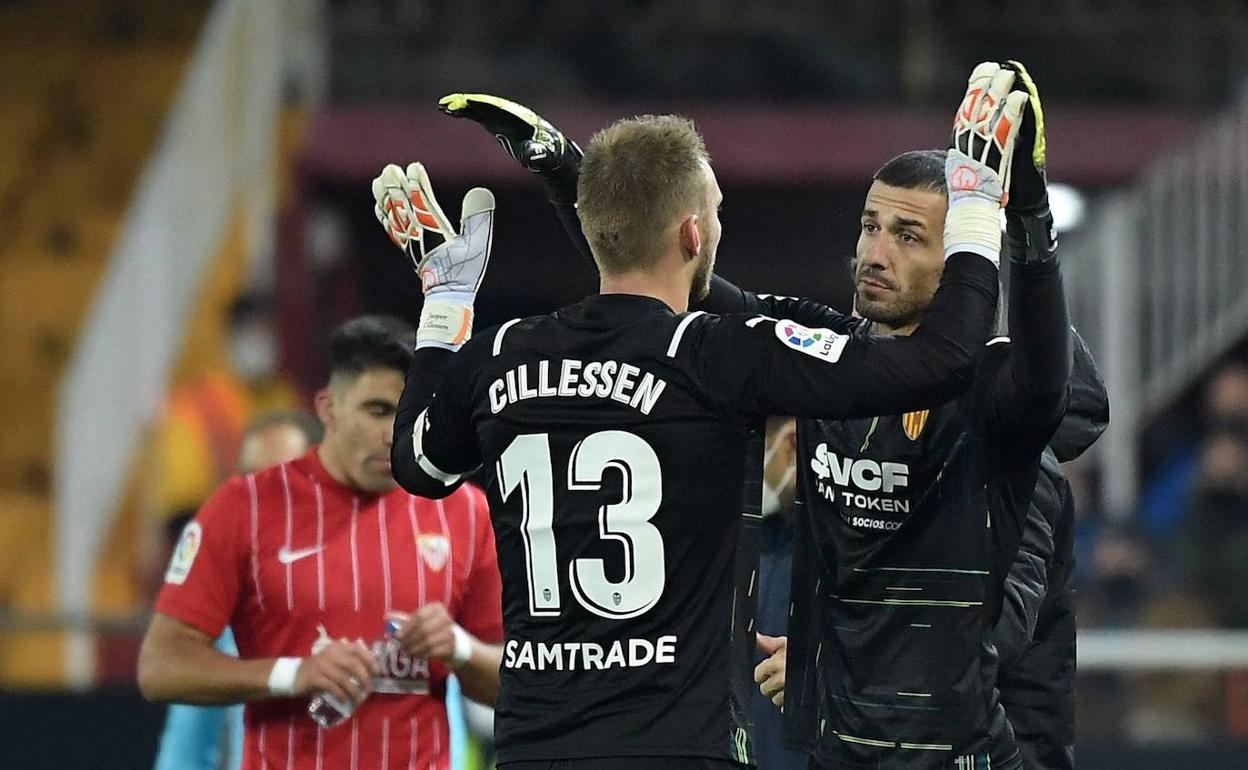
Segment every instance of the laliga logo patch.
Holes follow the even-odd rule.
[[[184,529],[175,548],[165,576],[165,582],[176,585],[183,584],[192,566],[202,541],[202,526],[196,521],[191,521]]]
[[[778,339],[787,346],[817,358],[830,362],[837,362],[849,340],[848,336],[837,333],[825,328],[812,329],[788,320],[781,320],[775,326],[775,332]]]
[[[428,567],[435,572],[442,570],[450,556],[450,546],[448,538],[443,535],[421,535],[417,542],[419,552]]]
[[[818,338],[818,335],[805,327],[790,322],[785,324],[782,338],[794,347],[803,348],[813,345]]]

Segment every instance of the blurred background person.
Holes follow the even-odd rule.
[[[1127,699],[1122,729],[1126,738],[1135,743],[1156,745],[1199,744],[1213,741],[1226,723],[1222,710],[1226,706],[1225,677],[1217,671],[1160,669],[1132,672],[1126,676]],[[1214,626],[1215,618],[1201,597],[1174,591],[1148,598],[1141,609],[1135,627],[1152,631],[1189,631]]]
[[[225,316],[227,366],[213,369],[171,391],[163,422],[157,427],[158,462],[156,504],[157,515],[179,531],[216,486],[238,469],[243,435],[249,422],[262,412],[293,407],[297,399],[294,389],[281,374],[270,299],[258,293],[245,293],[232,300]]]
[[[220,707],[174,704],[168,709],[155,764],[155,770],[228,770],[241,767],[243,739],[243,709],[241,705]],[[288,462],[301,456],[321,440],[324,430],[314,414],[302,411],[267,412],[254,419],[244,433],[239,453],[238,474],[245,475]],[[215,648],[228,655],[239,655],[232,634],[227,627],[215,644]]]
[[[1229,420],[1218,424],[1203,439],[1199,452],[1196,478],[1186,501],[1184,517],[1178,531],[1177,547],[1183,578],[1195,595],[1204,597],[1218,625],[1230,628],[1248,629],[1248,421]],[[1248,406],[1248,377],[1246,377],[1244,396]],[[1248,368],[1237,367],[1243,374],[1248,375]]]
[[[793,552],[793,516],[791,510],[795,500],[797,448],[796,421],[790,417],[772,417],[766,423],[766,446],[764,458],[758,573],[758,605],[756,619],[759,641],[755,664],[760,663],[781,648],[788,627],[789,601]],[[781,710],[754,687],[750,707],[758,767],[779,770],[805,770],[809,762],[807,754],[784,747]]]
[[[297,393],[279,369],[278,350],[270,298],[257,292],[245,292],[231,301],[224,317],[226,366],[211,368],[172,390],[155,433],[150,496],[147,501],[152,521],[150,559],[142,574],[155,590],[159,585],[161,571],[176,538],[212,490],[242,466],[239,453],[246,450],[244,436],[248,423],[262,413],[293,408],[297,402]]]
[[[247,770],[274,765],[295,768],[373,766],[389,761],[430,768],[449,768],[450,740],[445,703],[447,677],[453,670],[467,696],[490,703],[497,695],[502,631],[499,576],[486,502],[482,492],[468,485],[438,502],[414,497],[398,488],[389,472],[394,413],[413,354],[416,333],[408,323],[388,316],[363,316],[342,324],[330,339],[331,375],[315,400],[325,439],[296,460],[229,481],[214,493],[184,530],[173,556],[139,658],[138,681],[144,696],[154,701],[213,705],[245,702],[243,767]],[[308,717],[308,700],[323,693],[356,706],[343,726],[319,725]],[[212,642],[227,623],[234,632],[240,657],[223,655]],[[383,636],[383,620],[399,612],[403,622],[395,634]]]
[[[1176,415],[1172,420],[1177,437],[1165,443],[1167,450],[1141,491],[1137,526],[1152,539],[1164,540],[1182,529],[1192,496],[1197,492],[1196,486],[1201,483],[1206,462],[1202,456],[1207,449],[1202,439],[1204,433],[1227,430],[1248,436],[1248,363],[1232,361],[1219,367],[1202,386],[1199,401],[1199,420],[1192,421],[1187,414]]]

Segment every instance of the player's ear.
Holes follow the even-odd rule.
[[[314,408],[318,418],[322,424],[328,430],[332,429],[334,421],[333,408],[333,395],[331,389],[327,387],[319,390],[314,397]]]
[[[700,253],[702,244],[702,237],[698,225],[700,220],[696,214],[691,214],[680,223],[678,231],[682,253],[686,261],[697,258]]]

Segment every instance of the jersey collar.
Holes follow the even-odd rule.
[[[593,328],[613,326],[658,311],[673,316],[672,310],[662,301],[652,297],[633,294],[594,294],[579,302],[557,311],[557,315],[565,322],[573,326]]]

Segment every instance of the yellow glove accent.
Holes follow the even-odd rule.
[[[1043,111],[1037,87],[1023,64],[1015,60],[1007,61],[1016,71],[1017,75],[1022,81],[1029,95],[1029,100],[1035,119],[1035,141],[1032,150],[1032,160],[1038,170],[1044,171],[1046,163],[1046,137]]]

